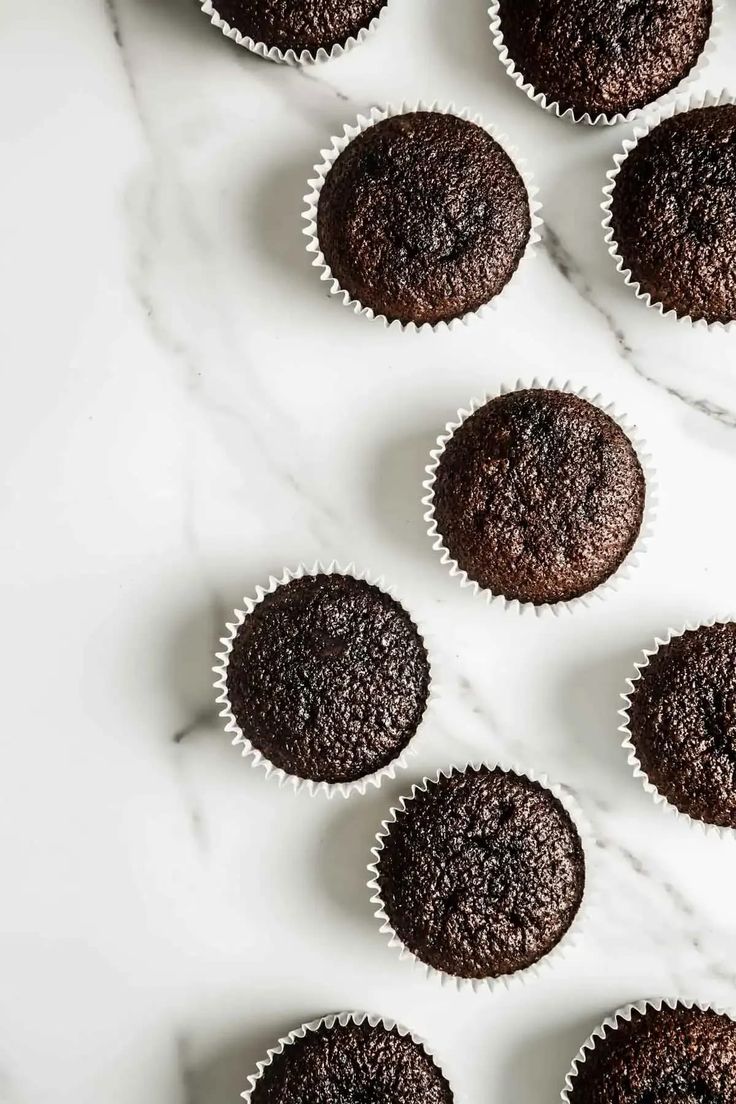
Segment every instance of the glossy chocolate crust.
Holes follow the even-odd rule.
[[[224,20],[243,35],[285,52],[291,49],[298,54],[306,50],[315,55],[321,46],[328,51],[336,44],[344,45],[350,37],[355,37],[362,28],[367,28],[372,20],[380,14],[387,0],[214,0],[215,9]]]
[[[673,89],[692,69],[705,47],[711,28],[713,0],[500,0],[501,29],[511,58],[527,82],[565,110],[571,108],[578,116],[587,112],[594,118],[600,114],[610,117],[643,107]]]
[[[250,1104],[452,1104],[453,1095],[445,1077],[426,1051],[409,1037],[400,1035],[396,1028],[388,1030],[380,1023],[372,1028],[366,1019],[360,1026],[350,1021],[344,1027],[337,1022],[331,1028],[324,1025],[289,1044],[264,1071],[254,1087]]]
[[[682,316],[727,324],[736,317],[736,106],[724,105],[684,112],[660,123],[638,143],[622,164],[616,180],[611,207],[614,238],[625,266],[653,301]]]
[[[659,1011],[649,1007],[643,1014],[634,1010],[630,1022],[620,1021],[617,1030],[608,1030],[579,1067],[569,1096],[570,1104],[715,1104],[736,1104],[736,1024],[725,1015],[677,1005],[674,1010],[666,1005]]]
[[[681,811],[706,822],[736,828],[736,624],[730,622],[686,632],[660,648],[643,670],[631,696],[629,727],[633,744],[642,768],[655,788]]]
[[[358,135],[339,156],[325,179],[319,199],[317,223],[320,248],[340,286],[363,305],[390,320],[419,324],[449,321],[477,309],[500,293],[513,275],[527,246],[531,228],[529,199],[523,179],[505,150],[480,126],[454,116],[431,112],[418,112],[387,118]]]
[[[538,783],[501,770],[483,767],[441,778],[425,792],[418,792],[391,826],[380,855],[378,881],[387,916],[398,937],[419,959],[441,971],[463,978],[498,977],[532,965],[550,951],[568,930],[582,902],[585,880],[585,860],[578,831],[558,799]]]
[[[426,706],[430,679],[428,656],[418,630],[404,608],[386,593],[364,581],[335,573],[298,578],[276,588],[246,617],[235,638],[227,672],[227,690],[234,715],[245,737],[273,764],[298,777],[332,783],[353,781],[385,766],[397,757],[415,733]]]
[[[615,573],[634,544],[642,524],[646,483],[635,450],[622,429],[602,410],[574,395],[553,390],[529,389],[494,398],[467,419],[448,442],[437,469],[434,490],[435,516],[439,533],[452,558],[482,587],[509,599],[538,604],[567,601],[591,591]]]

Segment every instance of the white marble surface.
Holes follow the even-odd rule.
[[[3,900],[0,912],[0,1098],[4,1104],[227,1104],[273,1039],[301,1021],[341,1008],[368,1008],[404,1021],[433,1044],[467,1102],[538,1104],[555,1100],[570,1058],[593,1025],[615,1006],[646,994],[676,993],[736,1004],[734,846],[703,837],[654,808],[630,773],[618,744],[617,694],[638,650],[667,625],[735,608],[733,487],[736,482],[736,335],[693,333],[642,308],[619,282],[602,243],[598,207],[605,169],[627,130],[574,130],[545,115],[516,91],[491,50],[482,0],[397,0],[377,35],[359,50],[322,68],[300,73],[260,61],[215,33],[191,0],[0,0],[2,172],[2,566],[5,693],[0,812]],[[375,929],[363,884],[371,837],[397,785],[352,803],[314,801],[278,789],[236,757],[213,717],[209,664],[226,612],[274,569],[317,557],[353,559],[387,576],[438,637],[437,659],[448,693],[401,786],[449,761],[506,755],[533,765],[574,788],[598,832],[605,902],[578,953],[534,985],[480,996],[437,989],[392,955]],[[655,454],[661,477],[661,517],[652,550],[635,579],[616,598],[571,618],[541,622],[488,608],[457,588],[430,551],[417,501],[426,452],[445,420],[471,395],[537,372],[602,389],[636,420]],[[548,224],[545,245],[500,310],[471,328],[435,337],[386,332],[331,302],[304,255],[299,214],[308,171],[329,135],[371,104],[418,97],[467,105],[508,132],[538,176]],[[736,64],[736,13],[728,0],[726,37],[706,80],[720,88]]]

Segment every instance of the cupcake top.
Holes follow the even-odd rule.
[[[643,518],[646,482],[632,442],[614,420],[596,406],[570,393],[545,389],[519,390],[490,400],[463,422],[447,443],[436,471],[433,494],[436,527],[453,560],[479,585],[510,600],[540,604],[567,601],[591,591],[617,571],[636,541]]]
[[[360,30],[368,27],[372,20],[379,15],[388,0],[213,0],[216,11],[222,19],[244,36],[265,44],[269,49],[276,47],[285,53],[291,49],[298,54],[307,51],[315,55],[321,47],[328,51],[335,45],[344,45],[350,37],[356,37]]]
[[[585,882],[585,861],[579,833],[566,810],[554,795],[538,783],[497,768],[480,767],[443,777],[416,793],[389,828],[379,855],[377,880],[386,915],[398,938],[423,962],[442,972],[464,978],[495,978],[528,967],[548,953],[567,932],[581,904]]]
[[[679,810],[707,823],[736,828],[736,624],[729,622],[686,632],[658,650],[643,669],[630,697],[629,722],[630,738],[643,771],[657,791]]]
[[[386,1028],[380,1023],[372,1027],[366,1018],[360,1025],[351,1021],[343,1025],[337,1021],[331,1026],[325,1024],[288,1044],[263,1071],[250,1096],[250,1104],[386,1104],[452,1104],[453,1094],[446,1079],[437,1065],[424,1049],[407,1035],[401,1035],[397,1028]]]
[[[664,1005],[660,1010],[650,1007],[643,1013],[635,1009],[630,1021],[620,1020],[616,1029],[608,1029],[603,1039],[596,1039],[594,1048],[579,1065],[569,1096],[570,1104],[672,1104],[726,1104],[736,1099],[736,1024],[728,1017],[711,1010],[689,1009],[679,1004],[674,1008]]]
[[[634,147],[621,165],[612,194],[611,225],[624,266],[652,300],[681,317],[724,323],[736,319],[736,209],[733,198],[736,191],[736,106],[726,104],[680,113],[660,123]]]
[[[506,151],[479,125],[450,115],[427,111],[386,118],[359,134],[338,157],[326,177],[319,198],[317,218],[319,246],[339,286],[362,304],[388,319],[420,325],[448,321],[478,309],[501,292],[517,268],[531,235],[529,199],[524,181]]]
[[[245,619],[234,638],[226,675],[227,691],[233,714],[244,735],[270,762],[292,776],[331,783],[354,781],[387,765],[398,756],[414,734],[426,709],[431,673],[426,650],[415,624],[401,605],[378,587],[344,574],[320,574],[291,580],[266,596]]]
[[[593,119],[601,114],[610,117],[641,108],[674,88],[693,69],[709,37],[713,8],[712,0],[616,0],[499,0],[500,26],[509,55],[526,82],[564,110],[571,109],[579,116],[587,112]]]

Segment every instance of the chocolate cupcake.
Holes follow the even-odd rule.
[[[325,162],[315,169],[314,191],[306,198],[309,245],[333,290],[358,312],[405,326],[436,326],[467,317],[499,296],[511,279],[531,241],[538,239],[536,209],[521,173],[505,149],[479,124],[450,113],[420,109],[397,114],[376,111],[373,124],[359,119],[359,131],[336,141]]]
[[[736,1024],[730,1017],[711,1008],[678,1001],[644,1002],[622,1009],[611,1017],[587,1040],[574,1062],[562,1094],[563,1104],[639,1104],[643,1101],[688,1104],[729,1104],[736,1099]]]
[[[342,1013],[304,1026],[280,1042],[250,1079],[250,1089],[244,1096],[248,1104],[365,1104],[451,1104],[454,1095],[446,1078],[424,1045],[404,1028],[365,1014]]]
[[[539,962],[561,943],[577,916],[583,899],[586,876],[585,859],[580,834],[560,793],[515,772],[482,765],[427,780],[393,811],[378,837],[375,862],[370,868],[378,918],[384,921],[383,931],[425,966],[456,979],[477,982],[506,978]]]
[[[386,0],[280,0],[204,0],[202,10],[211,17],[211,22],[236,42],[271,60],[308,63],[336,56],[361,41],[374,26],[386,7]]]
[[[706,50],[713,18],[713,0],[641,0],[633,7],[630,0],[609,0],[605,3],[588,0],[495,0],[490,10],[492,31],[503,62],[518,86],[543,107],[584,122],[616,122],[674,90],[693,70]]]
[[[736,189],[736,104],[724,102],[674,114],[635,141],[624,144],[625,154],[616,158],[618,169],[609,174],[605,224],[610,250],[627,281],[649,305],[658,305],[662,313],[674,312],[679,318],[726,326],[736,320],[736,212],[732,198]]]
[[[647,782],[647,788],[682,813],[705,824],[731,829],[736,828],[736,623],[731,621],[685,630],[646,654],[634,679],[630,681],[622,730],[628,735],[624,745],[630,752],[630,761]]]
[[[336,571],[305,574],[302,568],[294,577],[289,573],[257,602],[247,604],[246,612],[236,611],[237,621],[229,627],[216,683],[234,741],[266,766],[294,780],[308,780],[311,788],[337,786],[345,794],[381,777],[403,761],[403,753],[422,720],[430,693],[430,666],[423,639],[408,613],[391,595],[362,578]]]
[[[567,603],[593,592],[631,562],[630,556],[642,529],[648,489],[640,460],[629,436],[607,411],[571,392],[536,386],[499,395],[468,413],[462,411],[440,439],[428,470],[426,506],[429,534],[453,572],[492,596],[537,606]]]

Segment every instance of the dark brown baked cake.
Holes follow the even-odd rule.
[[[660,1012],[651,1007],[643,1014],[635,1010],[630,1022],[620,1021],[617,1030],[609,1030],[579,1066],[569,1097],[570,1104],[734,1104],[736,1100],[736,1024],[725,1015],[678,1005],[673,1009],[665,1005]]]
[[[657,790],[679,810],[705,822],[736,828],[736,624],[729,622],[686,632],[658,650],[641,673],[630,699],[629,724],[631,740],[643,770]]]
[[[379,858],[378,884],[390,924],[402,942],[422,961],[453,976],[468,978],[498,977],[532,965],[553,949],[568,930],[582,902],[585,880],[585,858],[577,829],[559,800],[540,784],[508,772],[482,767],[444,777],[416,795],[390,829]]]
[[[597,407],[572,394],[543,388],[518,391],[493,399],[467,418],[448,442],[436,472],[434,499],[436,526],[452,558],[480,586],[509,599],[538,604],[567,601],[591,591],[615,572],[634,544],[641,526],[645,499],[644,475],[632,444],[617,423]]]
[[[610,117],[643,107],[676,87],[697,62],[709,37],[713,8],[712,0],[533,0],[500,0],[500,26],[509,54],[525,81],[564,110],[571,109],[579,116],[587,112],[594,118],[601,114]]]
[[[333,783],[353,781],[383,767],[396,758],[414,734],[425,711],[431,674],[426,649],[413,621],[399,603],[372,584],[339,574],[324,574],[291,580],[264,598],[241,625],[234,640],[227,672],[227,692],[234,715],[245,737],[273,764],[297,777]]]
[[[350,37],[356,37],[360,30],[368,27],[372,20],[379,15],[388,0],[213,0],[216,11],[229,25],[243,35],[285,52],[292,50],[299,54],[306,50],[315,55],[321,47],[328,51],[335,45],[344,45]]]
[[[642,139],[623,162],[616,178],[611,207],[613,235],[626,268],[654,301],[682,316],[726,324],[736,317],[736,105],[725,105],[684,112],[662,122]]]
[[[513,275],[529,241],[531,226],[529,199],[523,179],[508,154],[482,127],[449,114],[418,112],[385,119],[358,135],[338,157],[324,181],[319,200],[317,223],[320,248],[339,285],[364,306],[391,320],[419,324],[449,321],[477,309],[500,293]]]
[[[407,1035],[401,1035],[396,1028],[387,1029],[380,1023],[373,1028],[365,1019],[360,1025],[350,1022],[343,1026],[338,1021],[331,1027],[324,1025],[290,1044],[265,1068],[250,1097],[250,1104],[452,1104],[453,1096],[449,1083],[428,1053]]]

